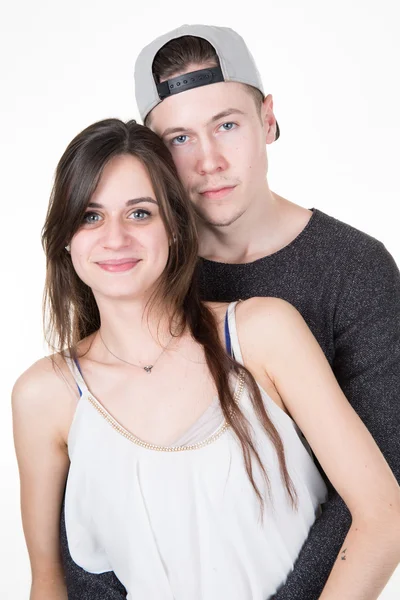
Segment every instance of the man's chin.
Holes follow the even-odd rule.
[[[208,227],[218,228],[221,227],[227,227],[231,225],[237,221],[242,215],[244,211],[240,212],[222,215],[211,214],[205,211],[198,210],[196,206],[196,212],[199,218],[201,225]]]

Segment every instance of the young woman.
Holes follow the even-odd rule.
[[[42,238],[47,258],[46,304],[49,342],[56,351],[51,357],[38,361],[19,378],[13,393],[15,440],[20,471],[23,522],[32,568],[31,600],[68,598],[59,555],[59,520],[64,491],[67,539],[73,561],[91,573],[115,572],[131,599],[150,600],[267,600],[286,579],[326,495],[326,486],[312,459],[304,435],[326,473],[351,510],[352,524],[321,596],[322,600],[375,599],[398,563],[400,554],[400,490],[377,446],[344,397],[318,345],[297,311],[281,299],[267,298],[223,305],[202,305],[196,287],[197,238],[192,210],[179,181],[169,152],[156,135],[136,123],[107,120],[88,127],[71,142],[60,162]]]

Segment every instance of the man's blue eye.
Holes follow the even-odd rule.
[[[235,124],[231,122],[228,122],[221,125],[221,127],[225,129],[224,130],[228,131],[232,130],[232,129],[237,126]]]
[[[171,142],[174,145],[180,145],[184,143],[187,140],[188,136],[186,135],[181,135],[172,139]]]

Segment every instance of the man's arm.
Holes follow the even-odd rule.
[[[127,594],[124,587],[112,571],[98,574],[89,573],[77,565],[73,560],[69,552],[65,524],[64,502],[62,506],[60,536],[61,548],[61,552],[64,569],[69,600],[126,600]]]
[[[337,308],[334,326],[335,348],[334,372],[345,394],[374,437],[398,481],[400,480],[400,412],[399,408],[400,376],[400,274],[393,259],[380,242],[371,241],[369,247],[359,259],[352,280],[342,295],[342,299]],[[313,526],[294,567],[285,584],[274,596],[274,600],[318,600],[327,579],[331,571],[351,523],[349,511],[338,494],[331,490],[322,514]]]

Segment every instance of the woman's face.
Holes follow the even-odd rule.
[[[81,226],[70,242],[72,263],[78,275],[92,290],[97,300],[101,297],[109,297],[121,299],[148,298],[164,270],[168,259],[169,249],[169,240],[160,213],[158,203],[147,170],[138,159],[130,155],[122,155],[111,160],[104,170],[98,186],[89,203]]]

